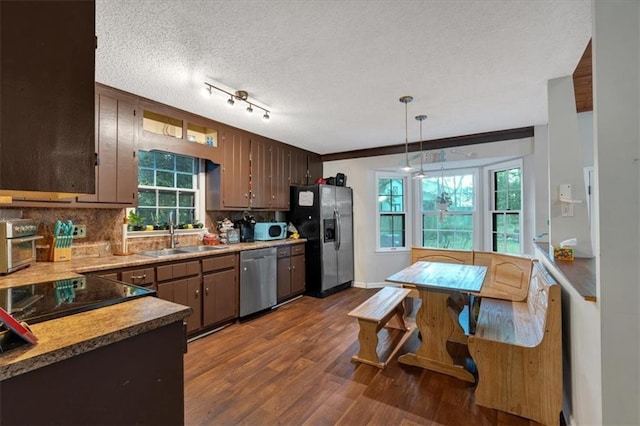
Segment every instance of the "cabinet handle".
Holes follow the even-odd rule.
[[[205,295],[208,296],[209,295],[209,291],[208,287],[206,288],[205,289]]]
[[[291,267],[288,267],[288,271],[291,271]]]
[[[245,198],[248,198],[248,196],[249,198],[248,193],[245,193],[243,194]]]
[[[292,266],[292,270],[295,270],[295,266]]]
[[[131,278],[132,280],[136,280],[140,279],[142,280],[146,279],[146,274],[142,274],[144,275],[132,275]]]
[[[200,291],[197,289],[196,291],[195,289],[195,295],[197,299],[199,296]]]

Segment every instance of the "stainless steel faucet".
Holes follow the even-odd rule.
[[[175,248],[175,230],[173,218],[173,212],[169,212],[169,226],[170,244],[170,248]]]

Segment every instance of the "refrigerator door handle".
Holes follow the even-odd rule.
[[[334,210],[335,228],[336,235],[335,236],[334,246],[336,250],[340,250],[341,241],[341,237],[340,214],[338,210]]]

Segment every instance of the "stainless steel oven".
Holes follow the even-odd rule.
[[[36,235],[37,227],[37,223],[30,219],[5,219],[0,221],[0,274],[7,274],[28,266],[36,261],[36,241],[43,237]]]

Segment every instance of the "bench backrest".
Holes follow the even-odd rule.
[[[446,249],[438,249],[418,247],[411,247],[411,264],[420,261],[431,261],[436,262],[480,265],[488,268],[483,284],[480,296],[513,301],[522,301],[526,299],[533,265],[533,259],[525,257],[492,252]]]
[[[533,259],[519,256],[490,252],[486,252],[474,251],[474,265],[480,265],[487,266],[488,270],[479,296],[514,301],[522,301],[527,298],[533,265]]]
[[[448,263],[469,264],[469,265],[473,264],[473,251],[456,250],[448,249],[433,249],[418,247],[412,247],[411,254],[411,262],[412,264],[418,261],[427,261]]]
[[[535,260],[526,303],[532,320],[532,325],[544,335],[545,327],[549,328],[552,323],[562,321],[559,317],[560,307],[560,287],[541,264]]]

